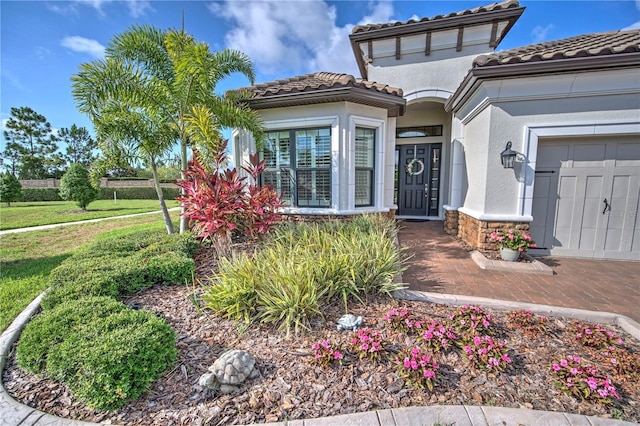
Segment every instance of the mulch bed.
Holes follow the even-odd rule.
[[[487,309],[493,315],[498,336],[506,340],[513,363],[506,372],[494,375],[471,368],[457,349],[435,357],[440,365],[436,386],[433,391],[410,388],[398,376],[393,362],[384,358],[376,363],[347,353],[343,365],[321,367],[313,362],[311,345],[324,339],[347,345],[353,332],[336,330],[336,321],[345,311],[339,302],[323,308],[324,316],[313,321],[310,333],[288,337],[273,327],[257,324],[248,325],[224,319],[195,305],[206,289],[202,286],[152,287],[124,301],[128,304],[136,304],[165,318],[177,333],[178,358],[175,367],[156,382],[140,398],[113,412],[91,410],[77,401],[64,385],[48,379],[34,376],[20,369],[12,356],[3,375],[4,385],[13,397],[30,406],[57,416],[95,422],[128,425],[243,424],[312,418],[372,410],[424,405],[446,404],[487,405],[567,412],[640,422],[640,389],[631,377],[615,376],[607,367],[598,351],[582,346],[567,328],[571,320],[551,317],[546,333],[530,336],[521,331],[508,328],[505,312]],[[550,367],[552,361],[569,354],[578,354],[588,362],[593,362],[611,377],[622,397],[611,406],[579,401],[556,390]],[[457,308],[442,305],[377,298],[368,298],[365,304],[351,304],[350,313],[365,317],[365,326],[380,331],[391,355],[398,350],[415,344],[416,337],[385,326],[383,318],[389,309],[407,306],[417,318],[443,320]],[[222,395],[199,386],[198,379],[223,352],[230,348],[247,350],[256,357],[260,375],[234,394]],[[204,249],[197,257],[198,275],[203,281],[215,267],[215,255]],[[624,339],[630,352],[640,353],[640,344],[621,330],[606,326]]]

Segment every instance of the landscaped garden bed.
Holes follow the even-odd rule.
[[[640,391],[636,384],[638,379],[637,362],[640,349],[637,342],[620,330],[606,325],[604,333],[594,326],[581,327],[567,318],[531,319],[527,313],[511,314],[487,309],[482,315],[491,315],[487,332],[505,357],[496,359],[501,371],[483,369],[482,364],[470,365],[464,346],[474,346],[473,339],[461,348],[452,337],[444,349],[419,338],[434,321],[445,324],[458,314],[460,308],[396,300],[379,296],[368,296],[359,304],[350,299],[349,312],[363,317],[370,336],[378,332],[384,349],[375,352],[377,360],[372,360],[350,342],[358,335],[350,331],[336,331],[336,321],[345,312],[342,298],[335,298],[309,323],[310,331],[288,336],[275,325],[248,324],[223,318],[201,305],[210,290],[206,287],[156,286],[124,299],[126,305],[136,305],[161,317],[176,331],[177,362],[138,399],[114,411],[98,411],[85,407],[59,382],[32,375],[17,367],[15,360],[11,359],[4,374],[5,387],[21,402],[56,415],[83,420],[121,424],[242,424],[317,417],[379,409],[419,405],[450,404],[491,405],[567,412],[640,421]],[[256,357],[260,376],[247,382],[238,393],[224,395],[198,386],[198,378],[226,349],[245,349]],[[417,345],[430,346],[426,350],[437,364],[432,381],[433,391],[424,380],[422,389],[411,385],[395,358]],[[574,367],[567,356],[579,356],[581,366],[594,365],[599,372],[576,370],[576,374],[584,375],[586,387],[592,376],[609,378],[620,398],[614,398],[603,382],[596,382],[585,400],[565,394],[555,383],[567,383],[562,374]],[[211,249],[203,249],[196,258],[197,276],[205,283],[215,269],[216,258]],[[423,322],[421,329],[394,327],[384,317],[393,318],[394,308],[399,314],[405,307],[411,320]],[[328,345],[340,352],[341,357],[328,358],[326,366],[316,360],[314,345],[317,349]],[[611,358],[625,362],[626,374],[621,374]],[[615,356],[607,347],[611,345],[617,347]]]

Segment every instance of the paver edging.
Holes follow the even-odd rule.
[[[473,296],[456,295],[443,293],[424,292],[420,291],[403,289],[393,292],[393,297],[397,299],[419,301],[449,305],[460,306],[467,304],[480,305],[497,309],[512,310],[518,310],[522,309],[529,310],[535,313],[551,316],[561,316],[596,323],[601,323],[617,325],[637,340],[640,341],[640,324],[626,316],[609,312],[591,311],[573,308],[560,307],[556,306],[502,300]]]
[[[470,253],[471,258],[481,270],[491,270],[508,272],[549,275],[554,275],[554,271],[548,266],[532,257],[526,253],[522,253],[522,256],[529,262],[508,262],[500,260],[494,260],[486,258],[480,251],[475,250]]]

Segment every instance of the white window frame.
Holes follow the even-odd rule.
[[[359,212],[368,211],[379,211],[383,208],[384,202],[383,198],[384,190],[384,161],[386,153],[386,122],[385,120],[353,115],[349,117],[349,132],[347,152],[348,188],[348,209]],[[374,155],[374,180],[373,191],[374,202],[372,206],[355,207],[355,147],[356,127],[370,128],[376,131],[375,137],[376,145]]]

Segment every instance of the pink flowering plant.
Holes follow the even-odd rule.
[[[582,365],[580,356],[570,355],[557,362],[552,364],[552,370],[556,376],[556,386],[566,394],[577,398],[581,400],[585,400],[607,404],[611,404],[614,398],[617,399],[620,397],[616,389],[612,384],[610,379],[601,374],[596,367]]]
[[[455,330],[449,325],[440,323],[434,320],[422,324],[423,330],[419,337],[425,347],[437,352],[450,348],[456,341],[459,337],[455,334]]]
[[[459,308],[452,314],[448,316],[451,325],[456,332],[460,335],[466,335],[467,339],[473,336],[483,334],[491,334],[491,322],[493,318],[491,314],[486,313],[484,309],[476,306],[466,305]]]
[[[431,391],[433,389],[436,378],[436,374],[439,368],[437,362],[423,349],[419,347],[412,347],[414,348],[402,350],[395,359],[398,375],[405,380],[408,384],[418,388],[427,388]]]
[[[335,362],[341,363],[341,361],[343,358],[343,353],[339,349],[336,344],[332,344],[327,340],[323,340],[315,343],[311,346],[314,352],[314,362],[326,367]]]
[[[613,346],[624,346],[624,341],[614,333],[598,324],[591,324],[579,321],[573,321],[569,329],[575,333],[576,337],[583,345],[590,347],[604,349]]]
[[[511,228],[507,230],[495,231],[490,234],[490,242],[496,242],[500,248],[507,248],[520,251],[521,252],[525,252],[530,248],[536,248],[536,243],[531,237],[529,233]]]
[[[474,336],[468,344],[463,347],[463,351],[470,364],[476,368],[487,371],[505,371],[512,361],[508,354],[509,350],[506,346],[506,342],[494,339],[490,336],[485,335],[481,336]]]
[[[420,329],[422,326],[422,322],[414,318],[410,310],[405,307],[398,308],[400,309],[393,308],[388,311],[384,318],[385,322],[395,329],[400,330],[407,332],[414,330]]]
[[[545,316],[541,315],[537,315],[528,310],[510,311],[507,315],[508,320],[507,327],[511,329],[519,329],[523,330],[524,334],[529,337],[533,337],[547,330],[547,326],[549,319]]]
[[[375,361],[379,359],[384,350],[383,346],[382,337],[379,332],[367,328],[363,328],[356,331],[353,338],[351,340],[351,348],[352,352],[356,353],[360,359],[365,358],[365,357]]]
[[[611,346],[601,354],[606,358],[606,361],[616,374],[636,380],[640,377],[640,355],[629,352],[628,349]]]

